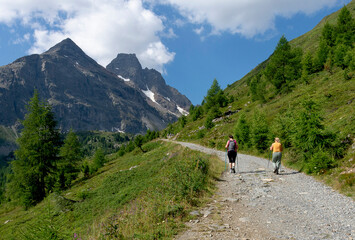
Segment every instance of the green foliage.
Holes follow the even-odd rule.
[[[116,133],[105,132],[91,131],[84,131],[80,132],[75,133],[78,135],[79,141],[82,147],[82,152],[84,156],[92,156],[98,148],[102,148],[106,154],[117,152],[119,146],[126,143],[130,141],[130,136],[126,135],[128,134],[120,133],[116,132]]]
[[[49,240],[47,239],[55,240],[59,240],[70,239],[70,236],[62,231],[62,224],[54,223],[53,219],[54,215],[53,207],[51,206],[50,199],[48,199],[46,206],[45,212],[33,223],[25,226],[19,229],[20,239],[31,240]]]
[[[316,151],[316,153],[312,155],[309,161],[307,162],[306,167],[306,172],[309,173],[317,173],[317,174],[326,172],[329,169],[333,168],[335,165],[335,160],[326,152],[319,150],[320,151]]]
[[[195,121],[202,117],[204,113],[203,108],[202,106],[197,106],[191,109],[190,107],[190,115],[192,119],[192,121]]]
[[[253,120],[251,133],[251,137],[253,145],[259,152],[265,151],[267,149],[269,140],[268,136],[269,134],[269,128],[264,114],[259,112],[260,111],[256,110],[253,115]]]
[[[266,100],[264,96],[264,95],[266,84],[261,78],[262,78],[262,75],[260,73],[253,77],[250,83],[250,89],[252,96],[252,100],[255,101],[259,100],[263,102],[267,101]]]
[[[181,128],[184,128],[187,122],[187,117],[184,115],[182,115],[179,119],[179,121]]]
[[[85,179],[89,178],[90,173],[90,169],[89,164],[85,161],[82,165],[81,170],[83,174]]]
[[[206,129],[210,129],[214,127],[214,123],[212,121],[214,118],[212,114],[209,114],[206,118],[205,123],[205,127]]]
[[[314,70],[316,71],[320,71],[324,69],[324,65],[326,62],[328,58],[329,48],[326,41],[325,41],[321,39],[319,43],[319,47],[317,51],[315,62],[315,66]]]
[[[243,111],[239,117],[235,129],[235,135],[239,145],[241,149],[245,149],[249,147],[250,147],[251,143],[250,136],[250,127],[248,122],[247,121],[245,113]]]
[[[142,152],[144,152],[144,149],[143,151],[142,146],[144,142],[144,137],[141,135],[137,135],[134,139],[134,143],[137,147],[141,149]]]
[[[204,103],[203,105],[206,111],[215,106],[220,107],[225,107],[228,102],[228,100],[224,94],[224,93],[220,87],[217,80],[215,78],[210,88],[207,93],[207,95],[204,99]]]
[[[323,119],[320,115],[319,108],[318,104],[314,101],[310,99],[302,101],[302,109],[298,113],[295,123],[295,131],[293,135],[293,146],[299,148],[305,154],[309,153],[313,153],[315,149],[318,149],[321,145],[323,141],[323,132],[324,126],[322,123]]]
[[[13,174],[11,180],[9,188],[13,200],[18,200],[21,205],[28,207],[42,200],[46,195],[46,193],[52,189],[52,174],[55,170],[55,166],[58,159],[59,148],[61,143],[59,132],[56,128],[56,122],[50,106],[46,103],[39,100],[38,92],[36,90],[33,97],[30,101],[27,108],[28,112],[25,117],[25,120],[22,122],[24,127],[18,140],[19,148],[15,153],[16,159],[12,163]]]
[[[94,167],[98,169],[98,168],[102,168],[100,167],[104,166],[105,160],[105,156],[103,151],[100,147],[99,149],[97,149],[94,156],[93,163]]]
[[[336,65],[344,69],[349,66],[345,63],[345,58],[347,54],[349,47],[343,44],[340,44],[336,46],[334,53],[334,61],[335,65]]]
[[[336,28],[337,34],[337,40],[336,38],[337,43],[342,43],[352,48],[355,41],[355,23],[350,12],[345,5],[341,10],[338,17],[337,22]]]
[[[293,133],[294,133],[295,124],[294,123],[294,112],[290,109],[285,112],[283,112],[277,115],[271,123],[271,135],[272,133],[271,139],[275,139],[273,138],[278,137],[282,140],[282,144],[284,148],[292,147],[291,146]]]
[[[327,46],[332,47],[335,45],[336,37],[337,37],[336,34],[334,26],[331,25],[327,22],[324,26],[322,30],[322,38]]]
[[[275,86],[278,91],[284,90],[289,91],[292,86],[292,82],[300,77],[301,61],[302,52],[298,49],[292,49],[285,36],[282,36],[279,41],[272,56],[271,56],[267,66],[264,72],[265,77]]]
[[[60,161],[58,165],[59,173],[60,171],[59,178],[59,185],[60,189],[64,189],[70,187],[73,180],[75,180],[80,170],[79,167],[79,163],[82,159],[81,145],[76,134],[71,130],[70,130],[65,139],[63,145],[60,149]]]
[[[313,65],[313,58],[311,53],[309,52],[307,52],[304,56],[302,62],[302,74],[301,79],[302,77],[303,82],[308,83],[309,81],[309,76],[312,72],[313,73],[314,66]]]

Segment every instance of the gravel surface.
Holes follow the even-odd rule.
[[[243,154],[238,154],[239,172],[235,174],[224,172],[217,184],[218,191],[209,204],[205,208],[189,213],[197,216],[196,220],[192,220],[187,223],[188,230],[175,238],[178,239],[300,239],[304,240],[311,239],[332,239],[336,240],[355,239],[355,205],[353,200],[336,192],[329,187],[302,173],[283,167],[280,175],[275,175],[272,171],[272,164],[268,167],[268,160]],[[214,150],[191,143],[181,142],[175,142],[192,149],[219,156],[221,160],[225,161],[225,152]]]

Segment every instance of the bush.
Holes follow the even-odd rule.
[[[306,165],[306,172],[309,173],[313,173],[322,174],[326,172],[327,170],[332,168],[335,167],[335,160],[326,152],[324,152],[320,150],[314,154],[313,155],[309,160]]]

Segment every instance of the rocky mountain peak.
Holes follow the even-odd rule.
[[[110,64],[107,65],[106,69],[123,77],[127,79],[139,79],[142,77],[141,74],[142,67],[138,59],[135,54],[129,54],[119,53],[116,58],[112,60]]]
[[[165,112],[169,114],[173,114],[177,117],[181,116],[181,114],[187,114],[191,103],[188,99],[174,88],[166,84],[166,83],[160,72],[159,72],[154,69],[143,68],[135,54],[123,54],[121,53],[107,65],[106,69],[118,76],[121,79],[125,81],[125,83],[143,93],[143,96],[147,98],[148,103],[159,111]]]
[[[43,54],[45,54],[58,53],[56,54],[63,55],[72,55],[76,53],[85,54],[81,49],[81,48],[76,45],[70,38],[66,38],[68,39],[65,39],[48,50]]]
[[[177,120],[178,115],[165,111],[161,111],[154,107],[145,93],[138,89],[128,84],[115,74],[98,64],[81,50],[72,40],[68,38],[57,44],[44,53],[25,56],[8,65],[0,67],[0,125],[11,127],[16,125],[18,119],[23,119],[26,113],[26,104],[32,96],[35,87],[38,91],[41,99],[45,99],[51,104],[60,128],[65,131],[71,128],[75,130],[92,130],[121,131],[133,133],[144,133],[147,129],[156,130],[161,130],[169,123]],[[141,74],[142,70],[140,63],[134,54],[119,55],[116,61],[121,64],[117,68],[121,67],[124,73]]]

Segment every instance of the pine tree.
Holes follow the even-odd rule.
[[[329,48],[325,40],[321,39],[319,45],[319,46],[317,50],[315,62],[315,67],[314,65],[315,71],[320,71],[324,70],[324,65],[326,62],[328,58]]]
[[[322,38],[326,44],[327,46],[332,47],[335,45],[336,35],[334,27],[327,22],[326,23],[322,30]]]
[[[336,38],[337,43],[342,43],[348,46],[352,47],[353,44],[355,40],[355,23],[350,11],[348,10],[346,6],[344,6],[341,10],[338,16],[336,29],[337,33],[337,40]]]
[[[267,149],[268,145],[268,140],[269,130],[265,115],[256,110],[253,115],[253,121],[251,133],[251,137],[254,147],[260,151],[261,152]]]
[[[142,152],[146,152],[142,149],[143,142],[144,144],[144,139],[142,135],[137,135],[134,139],[134,143],[137,147],[141,149]]]
[[[97,170],[103,166],[104,166],[105,160],[105,156],[103,150],[100,148],[98,148],[95,153],[94,156],[92,168],[90,169],[91,173],[93,173],[97,171]]]
[[[317,150],[322,144],[322,140],[323,136],[322,133],[324,126],[322,122],[323,118],[320,116],[320,112],[318,104],[312,100],[304,100],[302,103],[302,109],[298,112],[295,123],[295,127],[292,141],[292,145],[297,148],[302,152],[306,154],[311,153]]]
[[[60,136],[59,132],[56,128],[56,122],[50,106],[46,103],[40,101],[37,90],[35,90],[34,95],[27,106],[28,114],[26,114],[25,119],[22,123],[24,127],[18,140],[19,148],[15,153],[16,158],[12,163],[13,174],[9,189],[11,189],[11,194],[14,199],[18,200],[23,206],[28,207],[41,201],[52,188],[50,175],[54,172],[56,163],[58,159],[58,155],[60,144]]]
[[[207,95],[204,99],[204,106],[207,113],[209,109],[214,106],[222,107],[226,105],[227,101],[227,99],[225,96],[223,91],[220,87],[217,80],[215,78],[210,88],[207,93]]]
[[[241,113],[241,114],[236,125],[235,131],[235,135],[238,142],[241,148],[245,148],[250,146],[250,128],[248,123],[246,117],[245,113]]]
[[[82,152],[80,143],[76,134],[71,130],[70,130],[66,137],[64,141],[64,145],[60,148],[60,155],[61,159],[58,167],[61,174],[59,175],[60,179],[59,178],[60,188],[63,189],[71,186],[71,182],[75,179],[80,171],[78,164],[82,157]]]
[[[302,80],[307,83],[309,82],[308,76],[313,72],[313,58],[311,53],[309,52],[307,52],[302,61]]]
[[[302,52],[298,49],[293,50],[284,35],[280,39],[277,45],[273,54],[270,58],[270,60],[264,72],[265,77],[275,86],[278,91],[280,91],[283,89],[287,91],[291,88],[292,82],[300,77],[301,57]]]

